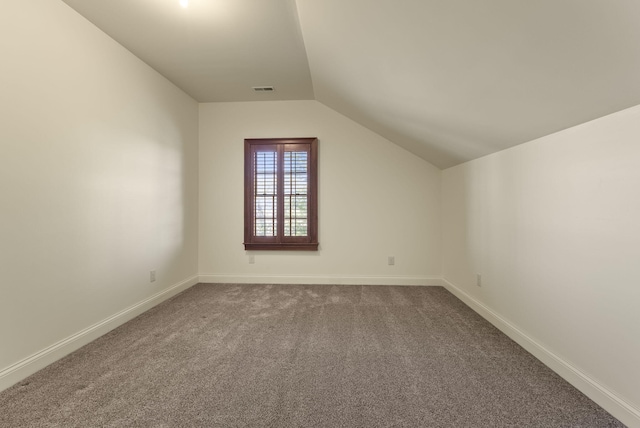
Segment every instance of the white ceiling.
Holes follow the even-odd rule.
[[[62,0],[78,12],[194,98],[201,102],[218,101],[297,100],[314,98],[308,63],[298,21],[295,0],[190,0],[188,8],[181,8],[179,0]],[[255,86],[274,86],[274,93],[256,93],[251,89]]]
[[[441,168],[492,153],[640,103],[640,0],[192,0],[185,10],[174,0],[63,0],[200,102],[316,99]],[[254,93],[251,86],[274,85],[275,93]]]

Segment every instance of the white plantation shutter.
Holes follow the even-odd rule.
[[[245,139],[245,249],[272,249],[317,250],[317,138],[303,138],[299,139]]]
[[[277,226],[278,205],[277,190],[277,151],[260,151],[254,153],[254,236],[277,236],[278,231]]]
[[[284,156],[284,236],[307,236],[308,234],[308,168],[308,161],[309,157],[307,152],[285,151]]]

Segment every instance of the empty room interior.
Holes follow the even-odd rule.
[[[636,0],[368,0],[5,0],[0,18],[0,207],[0,426],[62,426],[640,426],[640,3]],[[272,241],[259,233],[257,177],[261,170],[247,154],[252,142],[317,160],[299,234],[282,225],[292,221],[278,204]],[[314,143],[309,152],[286,151],[293,139]],[[273,200],[284,200],[285,177]]]

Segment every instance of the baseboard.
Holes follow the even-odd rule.
[[[0,371],[0,391],[4,390],[76,350],[123,324],[162,302],[198,283],[198,276],[196,275],[170,287],[101,321],[38,352]]]
[[[640,427],[640,411],[577,368],[552,352],[514,325],[474,298],[445,278],[441,278],[443,286],[472,309],[541,361],[547,366],[611,414],[629,427]]]
[[[297,275],[255,275],[211,274],[201,274],[199,282],[204,283],[271,284],[317,284],[372,285],[392,285],[415,286],[442,286],[441,277],[419,276],[355,276]]]

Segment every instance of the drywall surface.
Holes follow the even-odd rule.
[[[4,1],[0,21],[0,56],[2,60],[0,87],[0,205],[0,375],[29,358],[68,338],[192,277],[197,275],[197,172],[198,104],[59,0]],[[150,270],[156,270],[157,282],[150,283]]]
[[[443,172],[443,275],[446,280],[517,328],[529,337],[626,404],[640,411],[640,329],[640,220],[640,105],[516,147],[448,169]],[[476,286],[476,274],[482,274],[482,287]]]
[[[368,283],[424,284],[440,277],[440,170],[316,101],[283,101],[279,102],[212,103],[200,104],[200,228],[199,265],[202,281],[219,282]],[[319,157],[319,252],[245,251],[243,245],[243,179],[244,139],[262,137],[317,137]],[[388,266],[388,256],[395,256],[395,266]],[[249,264],[251,255],[256,263]]]

